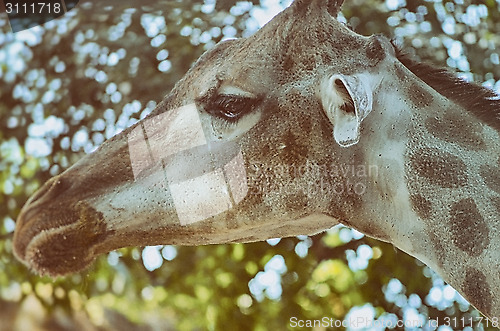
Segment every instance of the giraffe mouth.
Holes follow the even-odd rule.
[[[55,177],[45,184],[28,202],[23,208],[17,220],[13,243],[13,248],[15,256],[28,267],[41,275],[46,275],[54,277],[82,270],[92,263],[96,255],[95,251],[98,243],[102,242],[110,233],[107,229],[101,214],[84,201],[79,201],[72,203],[62,198],[56,199],[61,193],[66,191],[70,185],[67,181]]]
[[[112,231],[107,230],[100,213],[96,211],[85,202],[79,202],[69,211],[65,209],[65,215],[45,213],[39,216],[24,219],[25,215],[29,217],[36,214],[36,209],[27,209],[25,214],[21,214],[18,223],[23,224],[14,234],[14,254],[26,265],[34,271],[41,275],[46,275],[54,277],[83,270],[91,264],[97,254],[96,248]],[[56,220],[59,225],[52,224]],[[51,216],[50,223],[46,220]]]

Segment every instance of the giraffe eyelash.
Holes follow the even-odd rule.
[[[233,95],[228,95],[216,94],[208,98],[203,98],[199,100],[202,103],[204,111],[215,117],[223,120],[229,123],[235,123],[242,117],[247,114],[251,113],[259,102],[261,98],[252,98]]]

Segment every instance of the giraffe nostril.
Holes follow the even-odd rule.
[[[31,199],[30,203],[41,201],[51,200],[56,198],[64,192],[70,187],[71,183],[67,180],[60,177],[54,177],[43,185],[34,195]]]

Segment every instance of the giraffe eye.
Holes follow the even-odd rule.
[[[253,98],[231,95],[218,95],[204,102],[205,106],[205,111],[210,114],[217,117],[221,118],[230,122],[235,122],[243,116],[251,112],[257,104],[258,100]]]

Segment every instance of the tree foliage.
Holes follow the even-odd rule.
[[[222,39],[248,35],[256,29],[255,10],[260,2],[236,2],[232,0],[149,1],[134,8],[132,3],[121,1],[81,1],[78,7],[59,19],[25,32],[12,34],[5,14],[0,15],[0,208],[0,284],[1,330],[20,329],[30,321],[46,329],[125,329],[208,330],[229,329],[279,330],[294,329],[290,319],[309,320],[326,317],[338,320],[364,312],[381,321],[417,318],[457,321],[454,329],[463,328],[462,323],[480,315],[427,267],[388,244],[367,238],[347,228],[337,227],[323,234],[312,237],[289,238],[260,243],[191,247],[165,246],[123,249],[100,257],[90,269],[75,275],[54,280],[33,275],[12,256],[12,233],[17,215],[28,197],[49,178],[65,170],[85,153],[91,152],[106,139],[146,116],[203,52]],[[384,33],[423,60],[450,67],[467,80],[475,80],[500,91],[500,72],[498,48],[500,41],[499,1],[395,0],[351,0],[344,5],[341,17],[356,31],[362,34]],[[45,312],[43,317],[28,315],[34,308]],[[489,327],[475,323],[474,328]]]

